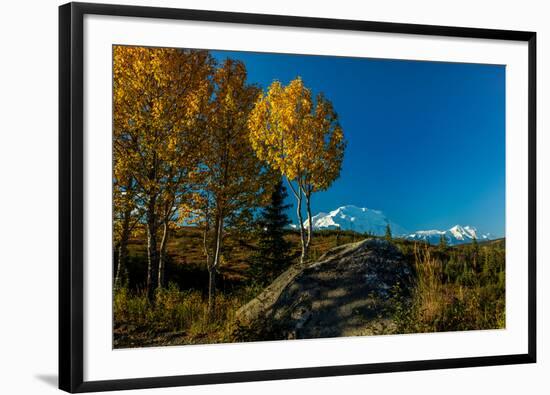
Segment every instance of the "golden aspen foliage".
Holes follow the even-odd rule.
[[[114,167],[130,174],[135,182],[140,205],[145,213],[144,218],[147,225],[148,245],[148,273],[147,286],[151,300],[158,283],[158,269],[163,247],[157,239],[160,226],[163,225],[164,233],[160,242],[166,242],[167,223],[172,219],[179,200],[184,197],[190,174],[198,165],[198,156],[195,151],[201,136],[199,124],[208,103],[211,86],[209,80],[213,62],[207,51],[119,46],[114,46],[113,53],[113,132]]]
[[[212,80],[213,91],[205,120],[205,132],[201,147],[201,157],[200,176],[202,180],[199,187],[198,212],[204,231],[204,246],[210,278],[209,287],[209,309],[213,309],[216,273],[222,260],[223,240],[227,231],[236,231],[252,223],[253,210],[260,204],[266,184],[267,173],[263,170],[263,163],[257,158],[249,140],[247,122],[259,91],[258,87],[246,83],[247,73],[243,63],[228,59],[215,70]]]
[[[260,94],[248,121],[250,141],[258,157],[280,172],[288,181],[290,188],[297,200],[297,213],[300,224],[302,247],[302,262],[306,259],[312,233],[311,224],[311,193],[327,189],[340,174],[346,143],[344,137],[343,130],[339,124],[337,115],[330,101],[320,94],[314,100],[311,92],[299,77],[284,86],[278,81],[273,82],[265,94]],[[306,241],[301,211],[303,198],[306,204],[308,220],[308,236]]]

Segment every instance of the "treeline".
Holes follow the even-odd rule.
[[[281,186],[283,178],[295,197],[300,222],[301,262],[306,262],[312,236],[311,219],[311,197],[314,192],[328,188],[339,175],[345,147],[343,132],[331,103],[322,95],[314,96],[298,77],[286,86],[275,80],[265,93],[259,86],[248,83],[246,67],[242,62],[230,59],[218,63],[208,51],[176,49],[115,46],[113,52],[113,169],[114,251],[117,263],[114,287],[119,290],[127,282],[128,241],[137,228],[145,228],[147,243],[147,271],[145,284],[149,302],[154,303],[157,290],[164,288],[168,241],[175,226],[179,224],[193,225],[201,229],[204,261],[209,274],[208,287],[208,311],[213,313],[216,288],[216,275],[223,260],[224,240],[228,235],[249,231],[257,213]],[[259,246],[265,251],[275,248],[282,240],[276,241]],[[303,221],[303,210],[308,220]],[[265,277],[271,275],[263,269]]]

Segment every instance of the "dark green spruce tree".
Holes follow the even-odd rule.
[[[447,244],[447,240],[444,234],[441,234],[440,236],[439,245],[439,249],[444,252],[446,249],[448,245]]]
[[[391,242],[392,240],[392,235],[391,228],[389,223],[387,223],[385,231],[385,238],[386,240]]]
[[[256,284],[265,285],[269,283],[287,267],[290,260],[290,243],[284,239],[285,227],[291,222],[285,212],[290,207],[284,203],[287,196],[286,190],[281,179],[275,186],[269,203],[261,209],[257,223],[258,241],[258,245],[252,260],[252,264],[250,268],[250,274],[252,279]]]

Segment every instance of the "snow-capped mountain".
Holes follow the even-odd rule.
[[[451,245],[470,243],[475,239],[478,241],[490,240],[493,238],[491,234],[487,233],[479,233],[475,227],[457,225],[447,230],[442,231],[440,230],[423,230],[408,234],[405,238],[412,240],[419,240],[428,242],[431,244],[439,244],[441,236],[444,236],[448,244]]]
[[[351,230],[361,233],[369,233],[380,236],[385,234],[387,224],[389,224],[393,235],[398,236],[408,234],[404,228],[388,219],[382,211],[358,207],[351,205],[345,205],[327,213],[322,212],[312,217],[312,222],[314,230],[331,229]],[[304,227],[307,227],[308,221],[304,221]]]
[[[475,239],[479,241],[491,240],[495,238],[490,233],[480,233],[474,226],[465,226],[457,225],[447,230],[421,230],[411,233],[398,224],[388,219],[382,211],[366,208],[362,208],[352,205],[345,205],[327,213],[321,212],[312,217],[313,230],[333,229],[350,230],[360,233],[368,233],[382,237],[385,233],[387,224],[389,224],[393,236],[408,239],[428,242],[431,244],[439,244],[441,236],[444,236],[448,245],[453,245],[469,243]],[[303,225],[307,229],[308,221],[306,220]],[[296,229],[297,225],[290,225],[290,228]]]

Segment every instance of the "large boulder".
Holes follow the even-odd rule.
[[[329,251],[316,262],[305,267],[293,266],[280,276],[257,297],[241,308],[237,313],[242,340],[259,340],[326,337],[364,335],[391,332],[391,304],[396,291],[407,288],[411,280],[411,268],[399,250],[390,242],[379,239],[368,239],[363,241],[337,247]]]

